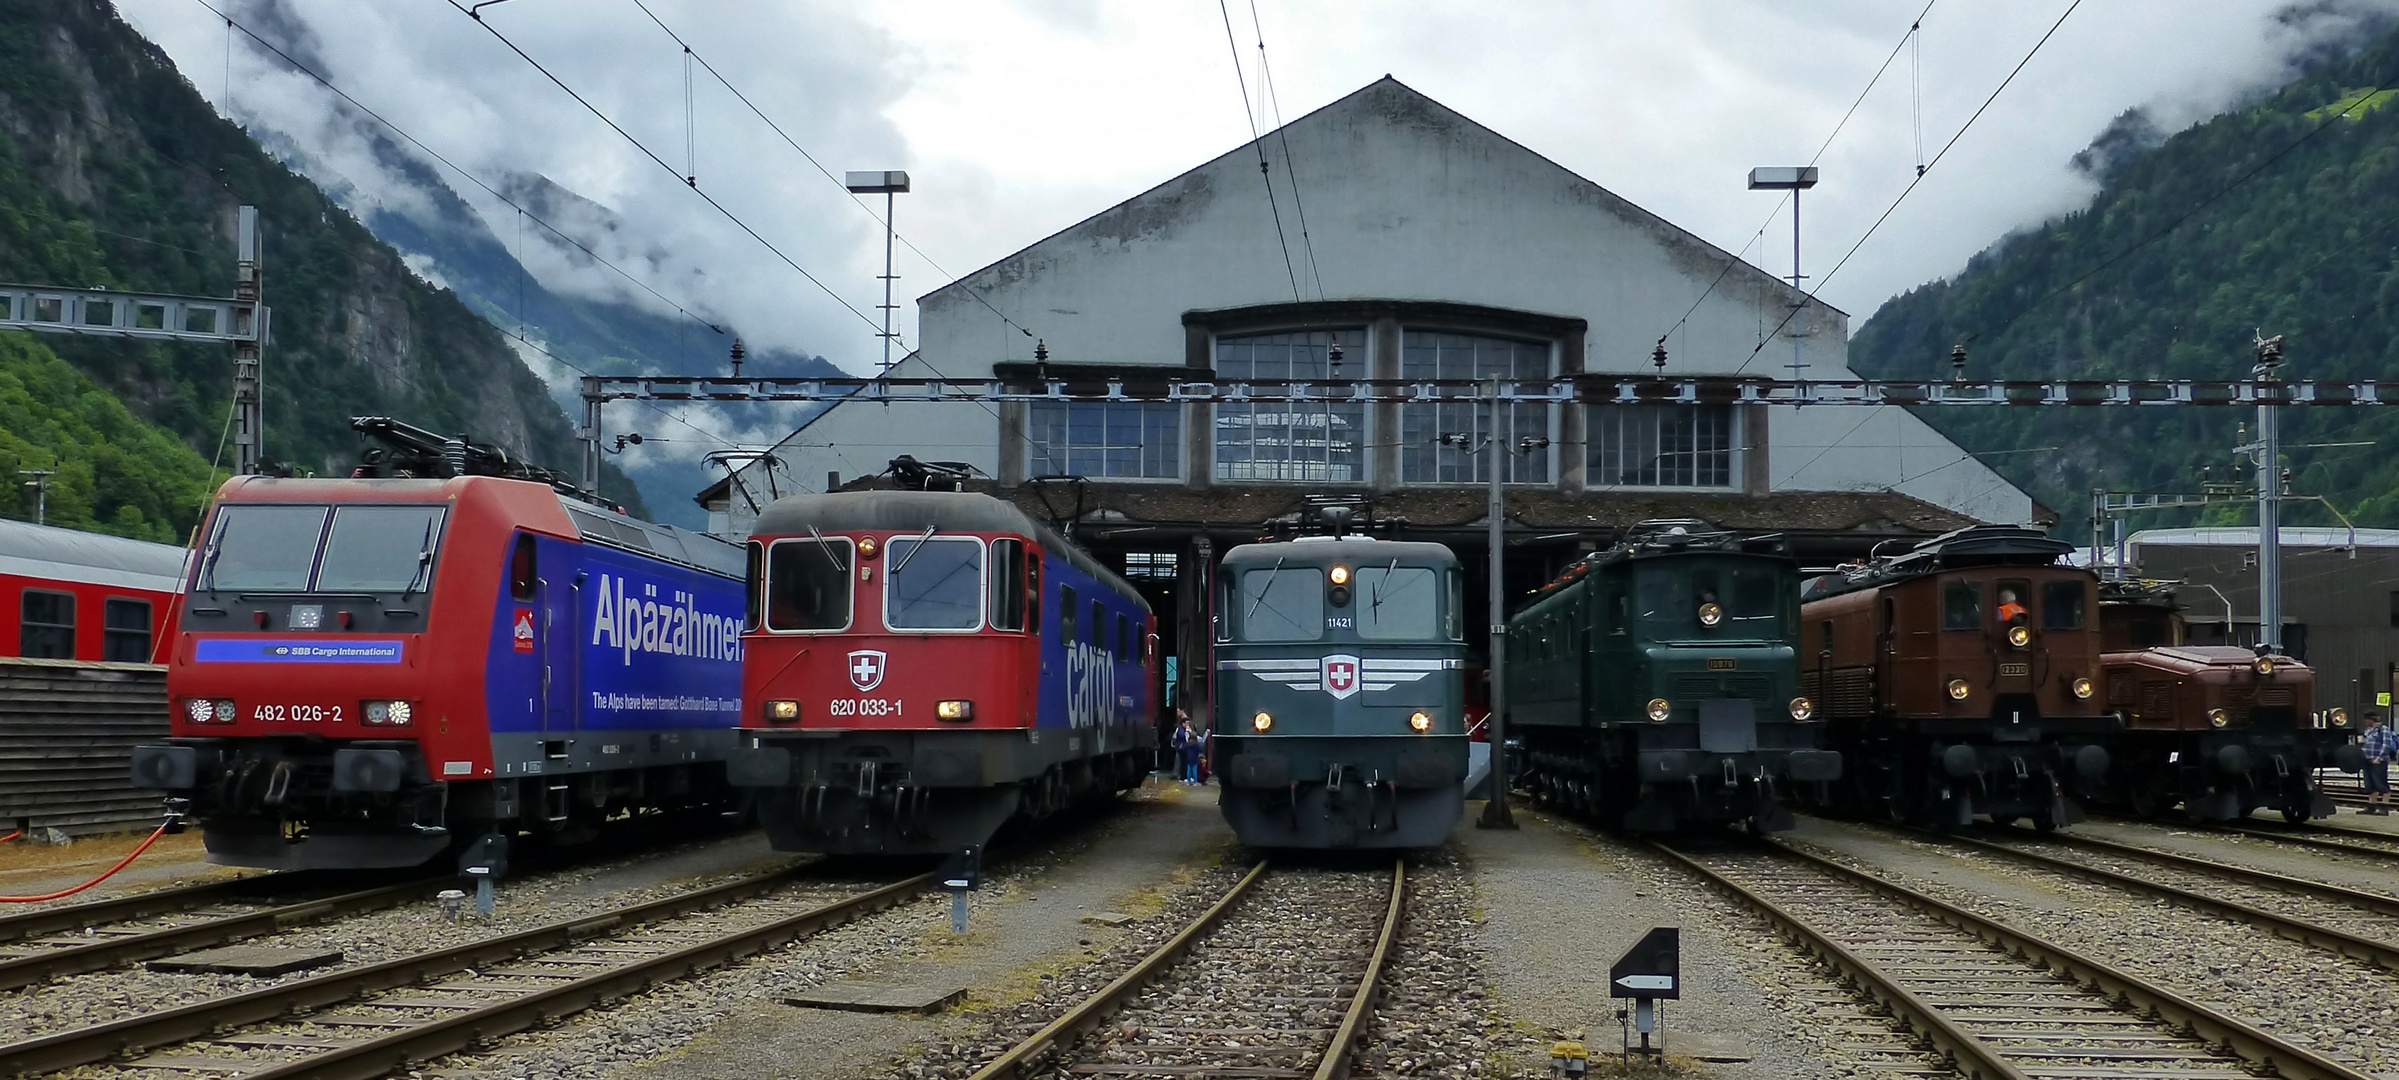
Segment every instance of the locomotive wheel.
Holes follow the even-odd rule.
[[[2280,812],[2287,823],[2295,825],[2304,823],[2309,820],[2311,816],[2305,806],[2286,805]]]

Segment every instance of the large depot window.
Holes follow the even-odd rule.
[[[1488,480],[1486,457],[1471,451],[1490,433],[1491,411],[1487,405],[1468,403],[1407,405],[1402,407],[1401,457],[1403,481],[1413,483],[1470,483]],[[1409,380],[1498,378],[1511,382],[1545,383],[1551,375],[1551,346],[1546,342],[1409,329],[1404,334],[1401,376]],[[1498,438],[1512,449],[1521,439],[1549,437],[1548,407],[1538,404],[1516,404],[1503,407]],[[1540,448],[1528,453],[1503,453],[1503,481],[1511,483],[1547,483],[1550,478],[1550,453]],[[1449,433],[1467,434],[1473,440],[1469,446],[1441,445],[1440,436]]]
[[[1366,405],[1331,403],[1228,403],[1215,406],[1215,478],[1224,481],[1285,481],[1315,483],[1355,483],[1365,479]],[[1366,375],[1366,335],[1361,329],[1218,337],[1214,352],[1218,380],[1358,378]],[[1338,373],[1332,371],[1330,351],[1338,343],[1345,357]]]
[[[1180,479],[1182,446],[1180,406],[1163,403],[1107,402],[1043,403],[1032,404],[1028,416],[1028,476],[1071,475],[1095,479]]]
[[[1729,487],[1735,485],[1733,462],[1737,424],[1734,407],[1720,404],[1661,404],[1627,405],[1588,405],[1586,462],[1588,487]]]

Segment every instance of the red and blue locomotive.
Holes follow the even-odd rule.
[[[720,808],[730,799],[722,764],[735,739],[742,594],[740,549],[721,540],[636,520],[579,497],[548,473],[510,462],[498,451],[372,418],[359,428],[407,450],[393,457],[371,451],[362,476],[346,479],[236,478],[223,486],[205,524],[169,659],[172,739],[133,752],[135,782],[187,801],[214,863],[281,868],[412,866],[487,833],[567,841],[589,838],[603,820],[632,813]]]
[[[950,853],[983,843],[1010,820],[1029,821],[1136,786],[1151,768],[1154,743],[1155,629],[1151,610],[1134,588],[1073,544],[1000,498],[962,491],[874,490],[783,497],[760,515],[749,548],[750,609],[743,661],[744,740],[728,767],[733,783],[748,791],[775,848],[790,851],[890,854]]]

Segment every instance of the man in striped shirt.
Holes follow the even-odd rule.
[[[2363,776],[2369,806],[2362,813],[2387,816],[2390,797],[2389,768],[2394,757],[2399,757],[2399,736],[2385,726],[2380,711],[2369,711],[2366,715],[2366,728],[2362,740],[2362,749],[2367,761]]]

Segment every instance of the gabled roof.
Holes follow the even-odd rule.
[[[1788,288],[1788,283],[1648,211],[1543,155],[1473,120],[1388,75],[1262,135],[1261,141],[1311,126],[1364,118],[1396,125],[1457,131],[1471,138],[1484,139],[1534,159],[1580,187],[1579,194],[1601,208],[1652,230],[1667,243],[1711,266],[1730,262],[1761,286]],[[954,290],[972,291],[978,280],[1013,273],[1011,266],[1039,249],[1093,232],[1121,232],[1129,227],[1138,229],[1155,208],[1178,199],[1187,179],[1234,159],[1256,156],[1258,141],[1247,141],[1222,154],[918,297],[920,304]],[[1811,304],[1837,311],[1811,295]]]

